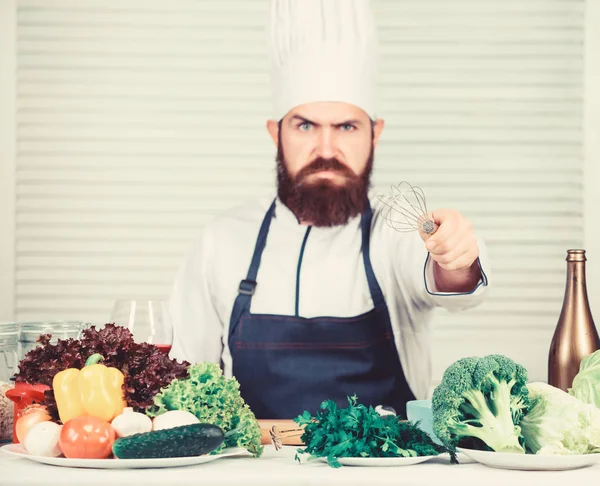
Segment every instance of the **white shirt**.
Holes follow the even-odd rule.
[[[232,376],[231,354],[228,348],[228,333],[231,313],[241,280],[246,278],[261,223],[274,198],[273,194],[228,211],[208,223],[176,276],[169,304],[174,331],[171,357],[195,363],[203,361],[222,362],[225,376]],[[488,288],[489,267],[486,247],[479,237],[478,241],[483,277],[473,293],[437,293],[431,263],[424,243],[416,231],[408,233],[397,232],[386,223],[382,215],[382,205],[376,198],[370,197],[373,214],[371,237],[371,262],[388,307],[396,345],[407,382],[417,399],[426,398],[431,382],[431,317],[435,306],[441,306],[453,312],[471,308],[483,301]],[[299,316],[308,318],[320,316],[352,317],[371,310],[373,305],[366,277],[361,251],[361,219],[358,215],[345,225],[329,228],[313,227],[306,243],[300,273],[299,296]],[[300,225],[296,216],[278,200],[256,280],[257,286],[251,304],[250,313],[295,315],[296,280],[300,253],[307,226]]]

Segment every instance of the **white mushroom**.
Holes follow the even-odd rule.
[[[28,453],[34,456],[51,457],[59,457],[62,453],[59,444],[59,440],[62,426],[54,422],[48,421],[44,421],[36,424],[29,430],[23,442],[23,446]]]
[[[143,433],[152,431],[152,421],[149,417],[142,413],[136,412],[135,413],[131,407],[126,407],[123,412],[112,420],[111,424],[116,433],[117,437],[124,437],[140,433]]]

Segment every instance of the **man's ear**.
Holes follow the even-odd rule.
[[[378,142],[380,136],[383,130],[384,126],[384,120],[382,119],[378,119],[374,121],[373,126],[373,145],[375,146]]]
[[[276,147],[278,146],[279,134],[279,124],[277,121],[273,120],[268,120],[266,125],[269,133]]]

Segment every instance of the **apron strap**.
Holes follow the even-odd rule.
[[[263,220],[260,228],[253,255],[247,275],[246,279],[241,281],[238,290],[238,295],[234,303],[230,321],[229,336],[232,336],[235,329],[239,322],[241,317],[245,312],[249,312],[251,300],[257,284],[256,279],[260,264],[261,259],[266,243],[273,214],[274,214],[276,204],[275,199],[266,214]]]
[[[361,218],[362,248],[363,261],[367,279],[371,295],[375,308],[380,308],[385,307],[385,300],[382,292],[377,280],[371,263],[370,254],[370,240],[372,216],[373,216],[372,209],[369,203],[368,204],[367,209]]]

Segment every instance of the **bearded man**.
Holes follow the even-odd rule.
[[[211,220],[177,275],[169,304],[174,330],[171,357],[195,362],[210,361],[221,364],[225,375],[238,379],[242,396],[259,419],[291,419],[307,410],[314,414],[323,400],[331,399],[343,406],[355,394],[361,404],[390,406],[404,416],[406,401],[427,397],[431,382],[431,316],[438,305],[455,312],[477,306],[486,296],[488,263],[483,242],[463,215],[452,209],[435,210],[429,215],[439,227],[434,234],[396,232],[384,220],[380,203],[369,194],[375,149],[385,124],[375,114],[376,35],[369,0],[271,0],[270,30],[274,116],[266,125],[277,149],[277,193],[250,201]]]

